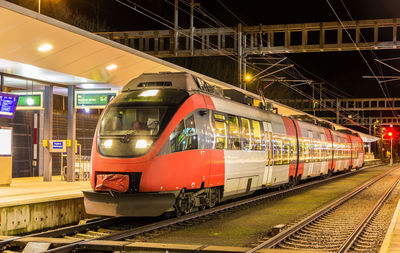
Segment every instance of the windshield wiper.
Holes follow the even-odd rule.
[[[128,130],[126,134],[120,139],[120,142],[125,143],[131,142],[130,141],[130,137],[138,130],[132,129],[130,130]]]

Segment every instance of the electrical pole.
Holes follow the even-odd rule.
[[[194,56],[194,7],[195,5],[194,0],[191,0],[190,5],[190,44],[191,56]]]
[[[394,165],[393,164],[393,150],[392,145],[393,147],[392,143],[393,139],[391,135],[390,138],[391,136],[391,151],[390,166]]]
[[[174,11],[174,55],[177,56],[178,46],[178,4],[179,0],[175,0]]]
[[[321,110],[322,100],[322,87],[323,83],[321,81],[320,85],[319,98],[319,107]]]
[[[0,73],[0,91],[3,92],[4,90],[4,74],[2,73]]]
[[[237,42],[238,58],[239,62],[238,63],[238,79],[239,87],[242,88],[242,79],[243,81],[242,72],[243,57],[242,44],[242,24],[239,23],[238,25],[237,32]]]
[[[313,111],[313,115],[314,117],[316,113],[315,112],[315,103],[316,105],[315,100],[315,87],[313,82],[312,84],[312,101]]]

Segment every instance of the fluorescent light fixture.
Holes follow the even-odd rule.
[[[160,90],[146,90],[144,91],[137,96],[146,97],[153,97],[157,95],[159,91]]]
[[[115,64],[111,64],[107,66],[106,69],[110,71],[116,69],[118,66]]]
[[[38,51],[42,52],[46,52],[51,50],[53,47],[51,44],[47,43],[45,44],[44,44],[39,47],[38,46]]]
[[[140,139],[136,141],[136,148],[140,149],[147,148],[147,141],[143,139]]]
[[[110,148],[112,145],[112,141],[113,140],[109,139],[105,141],[103,145],[105,148]]]
[[[28,97],[26,101],[27,103],[27,105],[33,105],[34,103],[34,102],[33,98],[29,97]]]
[[[95,84],[85,83],[87,84],[83,84],[79,85],[82,87],[80,88],[87,89],[92,89],[96,88],[96,85]]]

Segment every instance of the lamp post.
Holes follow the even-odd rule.
[[[390,138],[391,142],[391,149],[390,154],[391,152],[390,162],[390,166],[394,165],[393,164],[393,156],[392,149],[393,151],[392,146],[392,139],[393,141],[392,134],[393,136],[392,132],[389,132],[388,134]]]
[[[253,78],[253,76],[251,74],[247,73],[244,77],[244,90],[245,90],[247,89],[246,84],[251,82]]]

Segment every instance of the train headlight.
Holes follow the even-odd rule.
[[[143,139],[140,139],[136,141],[136,148],[141,149],[147,148],[148,144],[148,143],[147,141]]]
[[[110,148],[112,145],[112,140],[110,139],[106,140],[105,140],[103,144],[104,147],[106,148]]]

